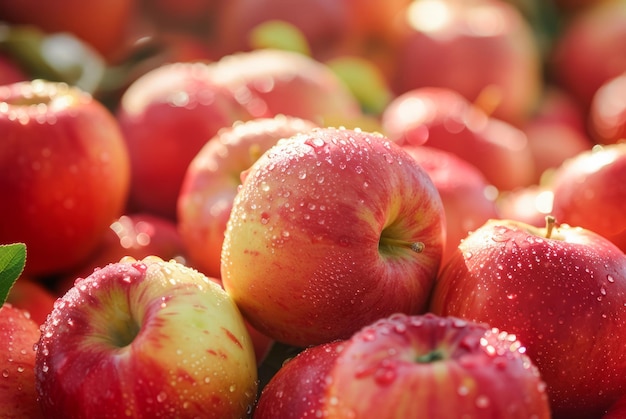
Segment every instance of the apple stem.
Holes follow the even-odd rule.
[[[420,253],[424,251],[425,246],[423,242],[413,242],[385,237],[381,237],[379,244],[384,246],[399,247],[404,247],[410,249],[416,253]]]
[[[439,350],[433,350],[429,352],[420,356],[416,357],[415,361],[418,363],[430,363],[444,359],[444,354]]]
[[[556,219],[555,217],[551,215],[547,215],[545,218],[546,222],[546,232],[545,237],[549,239],[551,236],[554,229],[556,223]]]

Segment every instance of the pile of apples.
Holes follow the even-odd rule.
[[[0,413],[0,418],[519,418],[626,418],[626,48],[626,1],[620,0],[92,0],[25,0],[0,2]]]

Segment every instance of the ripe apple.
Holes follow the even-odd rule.
[[[596,142],[603,144],[610,144],[626,140],[626,98],[626,69],[625,72],[607,81],[600,86],[594,95],[591,102],[589,112],[589,131]]]
[[[400,144],[424,145],[450,152],[464,159],[479,169],[490,184],[502,191],[511,190],[531,183],[534,175],[533,159],[527,138],[523,131],[504,121],[491,117],[456,92],[448,88],[425,87],[411,90],[393,99],[386,108],[381,117],[383,132],[392,140]]]
[[[565,21],[565,25],[560,31],[558,37],[554,40],[550,55],[546,58],[547,68],[551,79],[575,97],[587,113],[595,92],[607,81],[626,71],[626,50],[622,48],[616,48],[616,45],[623,45],[626,41],[626,4],[622,1],[598,1],[577,13]]]
[[[0,231],[0,243],[24,242],[28,248],[28,261],[25,272],[30,275],[58,273],[73,268],[85,260],[95,249],[110,223],[122,214],[127,199],[130,179],[130,166],[128,152],[121,130],[114,116],[99,102],[85,92],[62,83],[36,80],[0,86],[0,131],[4,134],[0,145],[0,175],[3,198],[0,202],[0,217],[4,222]]]
[[[260,118],[244,122],[235,123],[232,127],[222,129],[210,140],[206,143],[189,165],[181,189],[178,200],[178,230],[188,252],[190,264],[209,276],[220,278],[221,252],[227,221],[230,216],[233,202],[241,183],[240,174],[251,166],[262,154],[280,139],[313,129],[316,125],[309,121],[298,118],[279,115],[272,118]]]
[[[486,180],[478,169],[459,157],[449,152],[426,146],[420,146],[404,145],[403,147],[421,166],[427,173],[436,187],[442,200],[446,221],[446,243],[442,258],[442,267],[457,247],[461,240],[465,238],[469,232],[479,227],[492,218],[498,218],[499,214],[496,200],[498,193]]]
[[[552,213],[553,192],[547,184],[543,183],[539,184],[535,184],[520,188],[500,194],[496,201],[500,218],[520,221],[537,227],[541,227],[545,226],[546,217]]]
[[[33,419],[44,418],[37,401],[37,394],[35,388],[35,352],[33,348],[40,336],[39,326],[30,316],[28,312],[5,302],[0,308],[0,409],[2,417],[8,419],[28,418]]]
[[[25,81],[29,78],[26,73],[8,54],[0,53],[0,85],[16,83],[17,82]],[[0,31],[4,30],[1,23],[0,25]]]
[[[541,51],[531,27],[518,9],[504,1],[473,1],[469,2],[445,0],[415,0],[407,7],[403,21],[406,27],[406,33],[400,41],[397,54],[396,71],[392,77],[398,95],[420,87],[441,87],[455,90],[471,102],[483,102],[493,116],[519,127],[529,116],[536,104],[543,86]]]
[[[44,323],[48,315],[52,310],[55,302],[57,298],[54,292],[46,286],[42,280],[37,280],[27,276],[20,276],[15,282],[11,288],[6,301],[10,303],[16,308],[24,310],[28,312],[32,320],[39,325]]]
[[[134,81],[124,93],[117,109],[117,116],[129,150],[132,171],[129,212],[148,212],[175,220],[176,214],[176,203],[182,182],[188,165],[205,143],[216,134],[220,128],[231,126],[235,121],[252,118],[245,107],[225,88],[216,83],[207,64],[198,62],[178,62],[163,65],[149,71]]]
[[[138,261],[131,257],[106,266],[80,281],[61,298],[43,327],[38,345],[35,368],[36,384],[40,404],[46,418],[89,417],[179,417],[242,418],[250,410],[256,397],[256,365],[251,341],[240,313],[231,298],[215,283],[199,272],[173,261],[165,262],[154,255]]]
[[[512,220],[491,220],[469,235],[460,245],[437,279],[432,295],[430,311],[440,316],[453,316],[485,323],[514,334],[524,345],[546,384],[554,418],[584,418],[599,417],[626,389],[626,352],[622,349],[626,336],[626,255],[606,238],[588,230],[563,224],[556,226],[553,218],[549,217],[546,227],[540,228]]]
[[[400,147],[379,134],[347,129],[322,128],[281,140],[268,150],[242,176],[242,186],[235,198],[223,245],[221,275],[224,286],[252,325],[275,340],[297,346],[306,346],[348,337],[362,326],[393,312],[419,313],[425,309],[431,287],[440,265],[445,239],[444,210],[436,188],[424,170]]]
[[[307,413],[312,417],[389,418],[425,417],[430,418],[477,417],[510,418],[519,417],[550,418],[550,412],[544,384],[535,366],[525,354],[523,344],[513,335],[486,325],[449,317],[440,317],[430,314],[412,316],[397,314],[379,320],[363,328],[346,341],[309,348],[284,365],[261,393],[254,419],[281,417],[305,417],[291,415],[292,411]],[[304,390],[292,384],[305,381]]]
[[[621,419],[626,417],[626,393],[618,399],[608,410],[600,419]]]
[[[555,171],[551,179],[551,189],[554,195],[552,213],[560,222],[578,226],[591,230],[606,237],[626,252],[626,191],[624,187],[626,180],[626,143],[619,143],[603,146],[597,145],[590,150],[579,154],[565,162]]]
[[[245,100],[252,115],[256,117],[272,116],[283,114],[309,120],[321,126],[349,126],[352,122],[361,118],[362,114],[359,102],[346,85],[327,65],[310,57],[295,52],[267,48],[229,55],[210,65],[218,83],[231,89],[236,97]]]

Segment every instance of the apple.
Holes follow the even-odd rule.
[[[58,301],[55,308],[42,328],[35,364],[36,387],[41,407],[46,418],[93,417],[105,415],[109,417],[177,417],[242,418],[250,410],[256,397],[257,375],[253,347],[240,313],[233,301],[216,283],[200,273],[175,261],[166,262],[154,255],[140,260],[130,258],[108,265],[79,281]]]
[[[436,280],[429,310],[439,316],[452,316],[485,323],[513,334],[523,343],[546,384],[554,418],[584,418],[599,417],[626,389],[626,352],[622,349],[626,336],[626,255],[607,239],[589,230],[564,224],[558,225],[552,217],[548,217],[546,226],[541,228],[513,220],[495,219],[489,221],[465,238]]]
[[[561,222],[586,228],[606,237],[613,242],[624,251],[626,251],[626,189],[622,186],[626,180],[626,143],[618,143],[604,146],[596,145],[592,149],[582,153],[564,162],[554,173],[550,181],[553,194],[552,214]]]
[[[626,417],[626,393],[623,394],[608,410],[600,419],[620,419]]]
[[[221,278],[225,289],[237,304],[248,321],[261,332],[280,342],[298,346],[306,346],[348,337],[362,326],[393,312],[419,313],[426,308],[431,287],[440,265],[445,239],[444,209],[436,188],[424,170],[400,147],[379,134],[347,129],[321,128],[281,140],[262,155],[242,176],[242,185],[235,198],[225,234],[222,252]]]
[[[421,87],[441,87],[455,90],[471,102],[481,102],[492,115],[518,127],[528,118],[535,106],[543,86],[541,51],[530,25],[518,9],[504,1],[492,0],[467,2],[447,0],[415,0],[407,7],[403,20],[406,33],[400,41],[397,60],[392,78],[395,91],[399,94]]]
[[[626,3],[619,1],[598,1],[580,11],[565,21],[565,26],[558,31],[558,36],[554,39],[550,54],[546,59],[548,74],[552,80],[575,97],[586,113],[596,91],[607,81],[626,71],[626,50],[615,46],[626,43]]]
[[[421,316],[397,314],[379,320],[361,329],[345,341],[308,348],[283,366],[261,393],[254,419],[281,417],[310,417],[391,418],[426,417],[430,418],[475,417],[511,418],[516,417],[550,418],[550,412],[545,387],[536,367],[525,354],[525,348],[515,335],[481,324],[450,317],[439,317],[429,313]],[[304,382],[304,389],[293,384]]]
[[[500,218],[517,220],[537,227],[541,227],[545,226],[546,217],[552,213],[553,193],[547,183],[535,184],[499,194],[496,201]]]
[[[40,336],[39,325],[32,319],[27,311],[16,307],[6,301],[0,308],[0,406],[3,418],[11,419],[25,418],[36,419],[45,417],[39,409],[35,387],[35,358],[36,354],[33,348]]]
[[[313,129],[317,126],[309,121],[294,117],[279,115],[272,118],[260,118],[237,123],[230,127],[221,130],[203,146],[189,165],[182,185],[178,200],[177,224],[180,235],[188,251],[190,264],[209,276],[220,277],[221,252],[227,221],[230,216],[233,202],[240,184],[240,173],[250,168],[257,158],[280,139]]]
[[[404,145],[403,147],[421,166],[427,173],[436,187],[442,200],[445,213],[446,225],[446,240],[441,265],[443,266],[455,250],[460,242],[470,232],[484,224],[488,219],[497,218],[499,214],[496,202],[498,191],[488,183],[480,171],[474,166],[452,153],[426,146],[420,146]]]
[[[3,21],[13,24],[32,25],[50,33],[70,32],[89,44],[105,57],[113,56],[123,44],[125,37],[129,31],[135,6],[138,1],[132,0],[94,0],[87,2],[80,0],[51,0],[42,3],[36,0],[25,0],[17,2],[0,2],[0,15]]]
[[[312,58],[296,52],[267,48],[224,56],[216,62],[210,64],[215,78],[220,85],[228,87],[236,97],[245,100],[252,115],[256,117],[265,117],[283,114],[309,120],[321,126],[346,126],[362,117],[360,104],[344,82],[325,64]]]
[[[4,133],[0,146],[0,175],[3,197],[0,201],[0,218],[5,221],[0,232],[0,243],[24,242],[28,248],[28,261],[25,272],[29,275],[46,275],[70,270],[85,260],[95,249],[111,222],[121,215],[126,204],[130,180],[130,161],[124,138],[116,119],[102,104],[80,89],[61,83],[37,80],[0,86],[0,132]]]
[[[188,165],[205,143],[217,133],[220,128],[231,126],[235,121],[252,119],[247,110],[228,90],[215,82],[208,64],[199,62],[176,62],[162,65],[145,73],[131,84],[121,98],[116,114],[129,150],[132,173],[128,212],[146,212],[176,220],[176,204],[182,182]]]
[[[591,102],[589,112],[589,129],[596,142],[603,144],[610,144],[626,140],[626,101],[624,97],[626,94],[626,68],[625,72],[603,83],[598,89],[594,95]]]
[[[400,144],[424,145],[450,152],[465,160],[480,170],[488,182],[502,192],[531,184],[534,176],[533,158],[525,133],[511,124],[488,115],[458,93],[448,88],[434,87],[424,87],[411,90],[394,98],[385,109],[381,116],[382,131],[392,140]]]
[[[0,85],[16,83],[17,82],[25,81],[29,78],[26,73],[17,63],[10,55],[4,53],[0,53]],[[4,29],[0,23],[0,31]]]
[[[44,323],[48,315],[53,309],[57,297],[53,291],[45,284],[43,280],[33,278],[26,276],[20,276],[13,284],[8,294],[6,301],[15,307],[24,310],[29,313],[32,320],[39,325]]]

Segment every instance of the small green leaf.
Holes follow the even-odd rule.
[[[10,290],[23,271],[25,266],[26,258],[26,245],[23,243],[14,243],[16,244],[0,245],[0,306],[3,305],[8,295]]]

